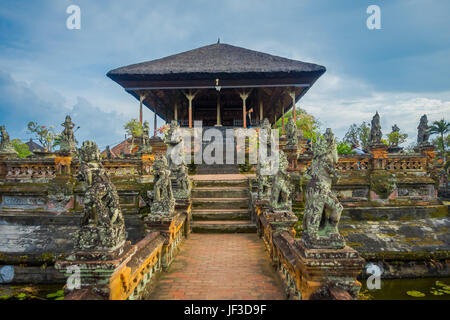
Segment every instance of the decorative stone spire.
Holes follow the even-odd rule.
[[[77,142],[74,136],[73,127],[74,129],[75,125],[71,120],[71,118],[68,114],[65,119],[65,122],[60,125],[64,127],[64,129],[61,134],[60,147],[60,152],[62,153],[71,154],[75,154],[77,151]]]
[[[100,251],[109,251],[116,250],[125,244],[125,233],[124,220],[119,203],[119,197],[116,189],[106,172],[101,162],[100,152],[95,142],[91,141],[84,141],[80,151],[80,172],[77,179],[86,183],[87,187],[84,197],[84,207],[81,222],[81,228],[75,234],[75,249],[83,251],[89,250]]]
[[[380,121],[380,117],[377,111],[376,113],[372,119],[371,124],[371,128],[369,138],[369,143],[371,146],[376,145],[380,145],[382,136]]]
[[[339,249],[345,247],[345,242],[338,230],[338,226],[343,208],[333,191],[331,189],[332,183],[338,181],[339,175],[336,166],[338,157],[335,138],[329,127],[323,137],[319,137],[313,145],[313,159],[307,174],[311,177],[306,188],[306,200],[303,224],[302,240],[307,248],[322,248]]]
[[[6,128],[3,124],[1,127],[0,125],[0,154],[8,154],[17,155],[17,151],[14,148],[14,147],[10,141],[9,135],[7,131],[6,132]]]

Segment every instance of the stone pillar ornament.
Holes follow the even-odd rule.
[[[71,118],[68,114],[65,119],[65,122],[60,125],[64,127],[64,129],[60,136],[61,140],[60,141],[60,153],[65,154],[76,154],[77,152],[77,142],[74,136],[73,127],[74,129],[75,125],[71,120]]]
[[[338,159],[335,139],[331,129],[327,129],[323,137],[319,137],[313,145],[313,159],[307,174],[311,177],[306,188],[306,201],[303,222],[303,230],[301,239],[295,242],[298,255],[297,268],[299,275],[299,282],[302,299],[329,299],[338,292],[346,299],[356,299],[358,295],[361,285],[356,279],[364,264],[364,260],[359,256],[358,252],[346,245],[345,241],[338,231],[338,226],[343,208],[336,196],[331,189],[332,183],[336,183],[339,177],[336,167]]]
[[[180,127],[176,121],[172,121],[170,124],[169,129],[165,138],[165,142],[167,145],[167,149],[166,156],[168,164],[168,168],[170,171],[170,176],[172,183],[174,197],[177,199],[188,199],[190,196],[191,186],[191,182],[188,176],[188,170],[185,162],[184,149],[184,144]]]
[[[170,170],[168,170],[168,164],[165,156],[161,156],[154,160],[153,166],[154,182],[153,192],[148,195],[152,200],[151,208],[151,212],[146,218],[147,221],[157,220],[161,218],[171,217],[174,213],[175,205],[175,201],[173,196],[172,187],[170,176]]]
[[[6,128],[3,124],[1,127],[0,125],[0,155],[5,156],[9,155],[10,156],[17,156],[17,152],[11,142],[10,139],[8,132],[7,133]]]
[[[143,125],[143,131],[139,148],[138,153],[142,155],[143,154],[150,154],[152,151],[152,147],[150,144],[150,139],[149,132],[150,130],[148,121],[145,121]]]
[[[338,226],[343,208],[330,186],[339,180],[339,174],[336,168],[338,157],[335,138],[329,127],[323,137],[318,137],[316,142],[313,145],[313,157],[311,165],[307,172],[307,176],[311,177],[306,187],[306,199],[303,223],[303,229],[302,240],[308,248],[321,248],[340,249],[345,246],[345,241],[338,231]]]
[[[75,233],[74,244],[76,250],[85,251],[113,251],[123,246],[125,242],[125,232],[124,221],[119,203],[119,197],[116,189],[105,170],[101,162],[101,158],[99,150],[95,142],[91,141],[84,141],[80,151],[80,167],[77,179],[86,184],[83,200],[84,207],[82,215],[80,229]]]

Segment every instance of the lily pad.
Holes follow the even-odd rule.
[[[419,291],[413,290],[411,291],[407,291],[407,293],[406,291],[407,295],[414,297],[423,297],[426,295],[423,293]]]

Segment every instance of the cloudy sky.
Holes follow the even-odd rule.
[[[450,2],[446,0],[335,1],[313,0],[272,1],[266,0],[95,0],[45,0],[37,1],[15,0],[2,0],[0,6],[0,124],[6,124],[12,138],[30,139],[25,126],[32,120],[47,125],[55,125],[59,128],[66,114],[70,114],[74,122],[81,127],[76,134],[78,140],[95,139],[102,148],[120,142],[124,135],[123,125],[126,120],[138,117],[138,102],[105,75],[108,71],[117,67],[158,58],[214,43],[219,36],[222,42],[285,57],[324,65],[328,70],[298,104],[320,119],[323,127],[331,127],[340,138],[351,124],[370,120],[375,111],[380,112],[383,132],[388,133],[394,123],[410,135],[410,142],[415,139],[417,126],[420,116],[426,113],[431,121],[450,117]],[[366,7],[375,3],[381,7],[381,30],[369,30],[366,26]],[[81,30],[66,29],[67,8],[71,3],[81,7]],[[145,109],[144,118],[152,119],[151,111]]]

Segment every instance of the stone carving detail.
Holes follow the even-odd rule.
[[[298,146],[298,132],[297,127],[292,115],[291,115],[288,120],[286,128],[287,142],[286,146],[290,148],[297,148]]]
[[[6,128],[3,124],[1,127],[0,125],[0,155],[1,153],[6,154],[17,154],[17,152],[10,141],[9,135],[7,131],[6,132]]]
[[[270,168],[270,164],[268,162],[264,162],[258,161],[256,171],[257,180],[258,194],[258,199],[261,200],[269,200],[271,192],[271,176],[267,174],[267,173]]]
[[[60,125],[64,127],[64,129],[61,134],[60,149],[61,153],[75,153],[77,152],[77,148],[76,146],[77,142],[74,136],[73,127],[74,129],[75,125],[71,120],[71,118],[68,114],[65,119],[65,122]]]
[[[289,175],[287,171],[288,166],[288,162],[286,156],[283,151],[279,151],[279,167],[273,181],[272,191],[270,201],[270,207],[272,212],[291,211],[292,203],[290,197],[290,184]]]
[[[307,248],[325,248],[337,249],[345,247],[345,241],[339,233],[337,228],[343,208],[336,196],[331,189],[332,183],[338,182],[339,176],[336,167],[338,157],[334,135],[329,127],[322,138],[318,138],[316,143],[313,143],[313,157],[311,165],[307,173],[311,178],[308,183],[306,189],[306,199],[303,226],[302,240]]]
[[[152,152],[152,148],[150,144],[149,130],[149,125],[148,121],[145,121],[143,125],[143,132],[141,137],[141,141],[139,151],[140,154],[144,153],[147,154]]]
[[[159,156],[153,163],[154,185],[153,193],[148,197],[152,198],[151,213],[151,218],[164,217],[174,214],[175,202],[172,191],[172,187],[170,177],[170,172],[168,169],[167,159],[163,156]]]
[[[377,111],[376,113],[372,119],[371,124],[371,128],[369,138],[369,143],[371,146],[374,145],[380,145],[382,136],[380,121],[380,117]]]
[[[417,145],[420,146],[428,146],[430,145],[429,140],[430,135],[427,117],[426,115],[423,115],[420,120],[420,122],[417,128],[418,130],[417,141]]]
[[[266,141],[267,145],[267,148],[270,149],[271,143],[271,133],[272,135],[271,129],[271,125],[268,119],[266,117],[263,121],[263,122],[260,133],[261,134],[265,137],[262,138],[263,141]]]
[[[112,154],[110,148],[109,144],[108,146],[107,144],[105,151],[106,155],[106,159],[111,160],[112,158]]]
[[[184,153],[184,146],[180,128],[177,121],[171,121],[165,140],[167,147],[166,156],[171,179],[174,181],[174,185],[173,192],[176,199],[185,199],[189,197],[191,189],[191,185],[185,160]]]
[[[84,141],[80,151],[80,167],[77,179],[83,181],[88,185],[84,195],[84,208],[81,220],[81,228],[75,234],[75,249],[81,250],[108,251],[114,250],[124,245],[126,236],[125,237],[124,219],[119,204],[119,199],[117,191],[106,172],[101,162],[101,158],[99,150],[95,142],[91,141]]]

